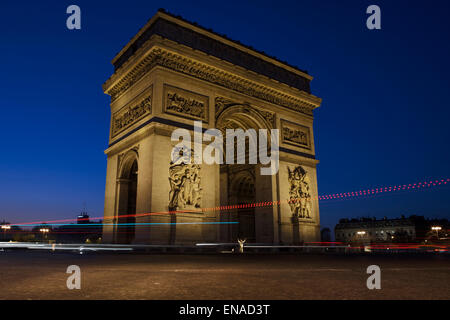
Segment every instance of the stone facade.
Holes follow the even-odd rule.
[[[412,220],[404,218],[402,219],[385,219],[379,220],[367,218],[364,218],[359,220],[355,219],[350,220],[346,219],[341,219],[340,223],[335,226],[335,235],[336,241],[347,243],[358,242],[394,242],[396,241],[395,237],[402,237],[404,241],[415,240],[416,238],[416,224]]]
[[[200,242],[235,242],[238,237],[246,237],[249,242],[287,244],[318,240],[320,227],[315,153],[313,131],[313,111],[322,101],[310,93],[309,83],[313,78],[303,71],[164,12],[158,12],[118,54],[113,60],[115,72],[103,85],[104,92],[111,96],[111,127],[107,157],[107,168],[103,241],[108,242],[120,242],[166,244],[190,244]],[[178,128],[193,130],[193,120],[201,121],[204,130],[209,128],[276,129],[280,130],[280,164],[278,173],[271,176],[260,175],[260,164],[198,165],[171,162],[171,154],[176,142],[171,142],[171,133]],[[266,202],[263,207],[250,204]],[[236,62],[237,55],[243,58]]]

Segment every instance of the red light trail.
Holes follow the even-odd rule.
[[[382,187],[370,189],[349,192],[324,195],[317,198],[320,200],[326,200],[341,199],[373,195],[398,191],[428,188],[438,186],[445,185],[449,183],[450,179],[442,179],[438,180],[434,180],[416,183]]]
[[[166,215],[180,213],[199,213],[219,211],[223,212],[223,211],[248,208],[254,208],[267,207],[291,203],[301,199],[291,199],[289,200],[285,200],[269,201],[236,205],[230,205],[199,209],[197,210],[189,210],[167,211],[156,212],[135,214],[114,216],[105,216],[89,218],[79,218],[65,219],[46,221],[47,222],[40,221],[17,223],[10,225],[25,225],[46,224],[77,221],[101,219],[105,221],[111,221],[131,217],[140,217],[156,215]],[[359,197],[378,195],[402,191],[412,191],[446,185],[450,183],[450,178],[433,180],[408,184],[381,187],[356,191],[323,195],[319,195],[317,198],[312,198],[312,200],[326,201],[344,199],[353,199]]]

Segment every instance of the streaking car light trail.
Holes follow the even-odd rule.
[[[45,223],[46,226],[69,226],[78,228],[82,227],[83,228],[87,227],[100,226],[110,225],[115,226],[133,226],[156,225],[186,225],[209,224],[237,224],[240,222],[173,222],[175,223],[169,222],[166,223],[162,222],[156,223],[105,223],[79,224],[71,224],[49,223]],[[14,224],[14,226],[24,226],[29,227],[38,226],[43,226],[44,224],[40,223],[41,224]]]
[[[156,215],[162,215],[182,213],[201,213],[219,211],[226,213],[223,211],[247,208],[256,208],[280,205],[284,203],[291,203],[301,199],[288,199],[290,200],[267,201],[236,205],[230,205],[206,208],[202,208],[197,210],[188,210],[166,211],[114,216],[105,216],[89,218],[77,218],[54,220],[44,222],[43,220],[31,222],[13,223],[9,224],[12,226],[29,226],[65,222],[101,219],[105,221],[112,221],[115,219],[130,217],[142,217]],[[322,202],[333,200],[349,200],[360,197],[379,195],[403,191],[407,191],[411,192],[428,188],[443,186],[450,183],[450,178],[443,178],[445,179],[432,180],[408,184],[388,186],[362,190],[341,193],[337,193],[324,195],[320,195],[312,200],[318,200]]]

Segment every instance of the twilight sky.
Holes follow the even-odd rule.
[[[41,220],[75,218],[86,201],[89,214],[95,218],[103,214],[106,157],[103,152],[107,148],[110,113],[108,96],[103,94],[101,84],[114,72],[110,60],[161,7],[192,21],[306,70],[315,77],[311,84],[313,94],[323,98],[323,105],[316,111],[314,128],[318,167],[319,194],[343,192],[450,177],[449,127],[450,111],[449,95],[450,81],[449,2],[445,0],[425,1],[359,1],[355,0],[287,1],[242,0],[238,1],[60,1],[2,1],[0,5],[0,59],[1,63],[0,94],[1,121],[0,192],[0,218],[14,223]],[[333,228],[340,217],[420,215],[431,217],[450,217],[450,189],[449,185],[422,191],[398,193],[367,198],[320,203],[321,225]],[[366,7],[372,4],[380,5],[382,15],[382,30],[371,31],[366,28]],[[82,14],[81,31],[71,31],[66,28],[66,7],[72,4],[80,5]]]

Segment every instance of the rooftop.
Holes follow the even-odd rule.
[[[179,16],[174,15],[167,12],[163,9],[159,9],[158,11],[121,50],[112,61],[116,71],[123,66],[136,52],[148,40],[154,35],[158,35],[162,37],[197,50],[268,77],[303,91],[310,93],[310,82],[312,78],[307,72],[269,55],[264,52],[256,50],[250,46],[244,45],[238,41],[229,39],[226,35],[222,35],[211,30],[203,27],[194,22],[190,22]]]

